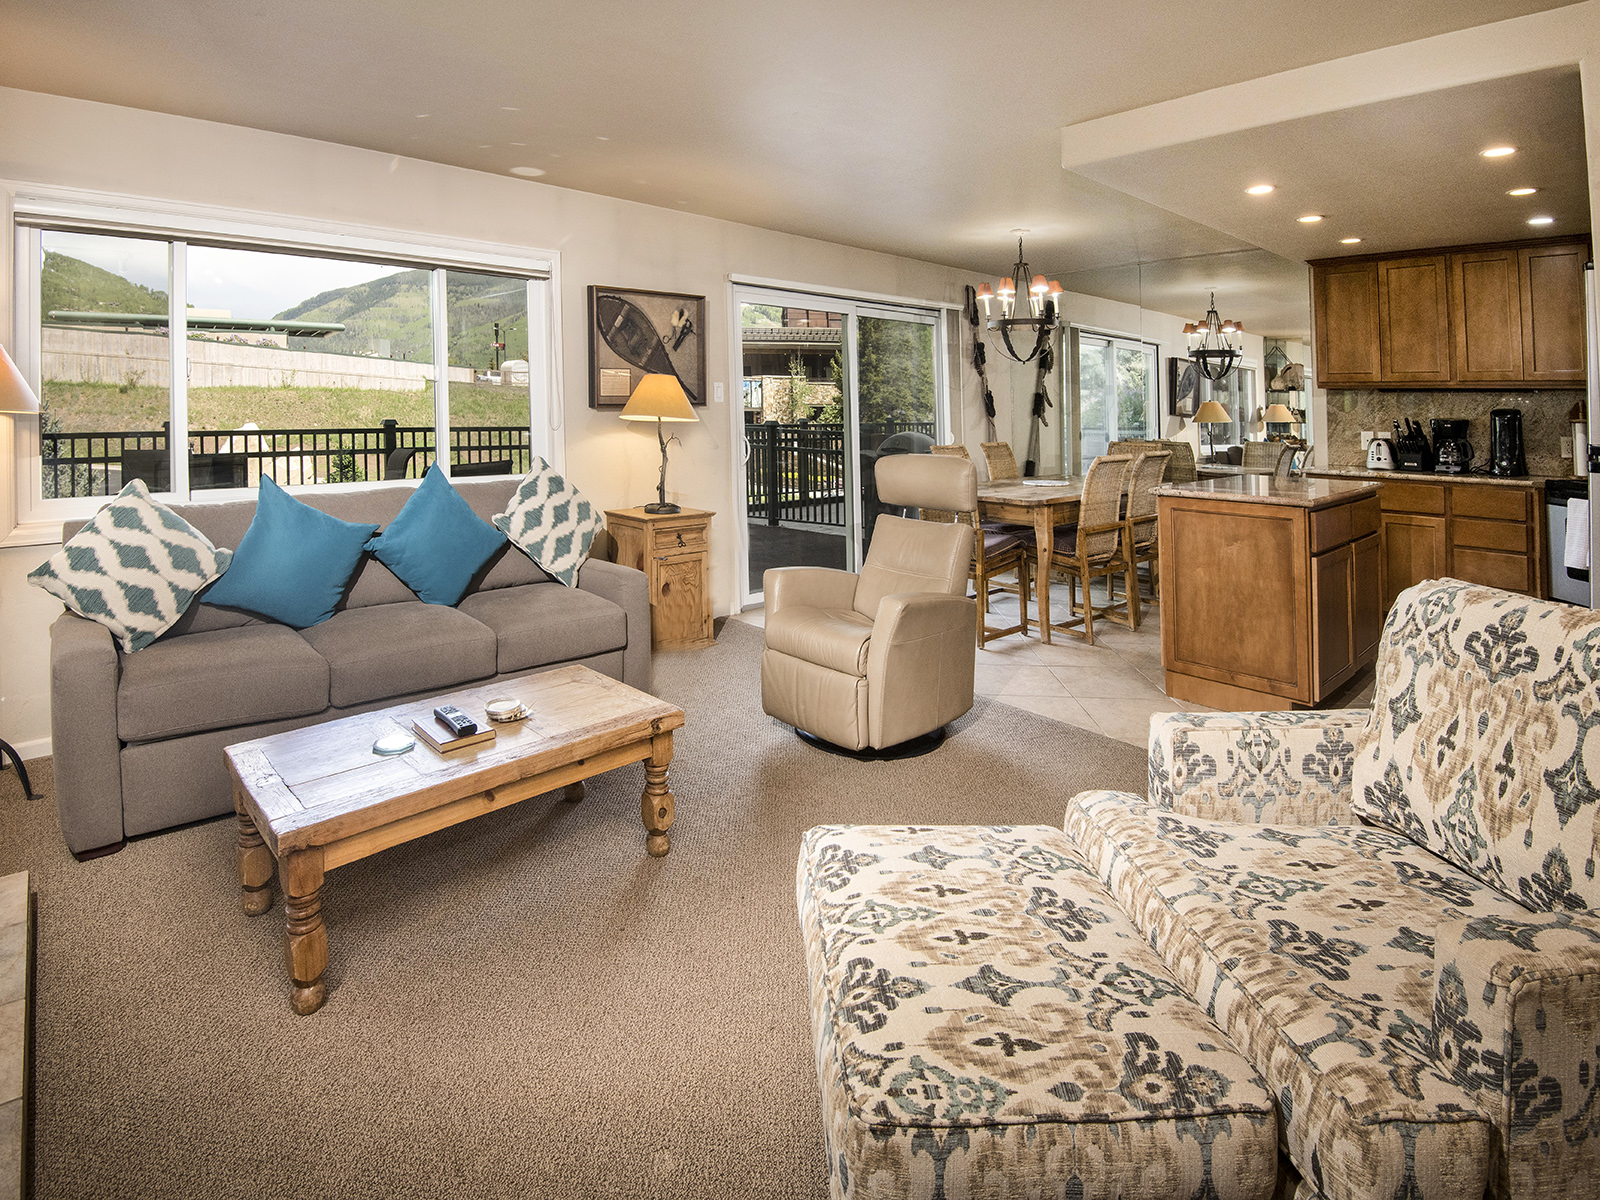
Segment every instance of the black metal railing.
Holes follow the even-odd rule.
[[[254,486],[263,475],[282,485],[419,478],[438,455],[433,426],[406,427],[387,419],[376,428],[192,431],[188,434],[190,490]],[[170,490],[170,432],[165,424],[161,430],[106,432],[45,433],[41,435],[42,494],[46,498],[104,495],[139,477],[154,491]],[[521,475],[532,465],[529,429],[515,426],[452,427],[449,431],[449,461],[454,475]]]
[[[750,520],[764,520],[769,525],[792,524],[845,528],[846,520],[845,426],[835,423],[780,424],[751,422],[746,424],[745,433],[749,449],[746,464],[747,507]],[[934,437],[933,422],[886,422],[862,425],[859,430],[863,470],[887,436],[909,431]]]

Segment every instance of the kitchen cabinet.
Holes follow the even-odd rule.
[[[606,511],[607,528],[617,544],[617,562],[647,574],[651,616],[652,644],[655,650],[701,647],[714,644],[713,621],[708,567],[710,511],[690,509],[671,514],[649,514],[641,508]]]
[[[1383,613],[1379,593],[1379,506],[1371,483],[1233,477],[1158,488],[1163,660],[1167,693],[1173,698],[1233,711],[1313,706],[1375,658]],[[1238,580],[1251,579],[1243,611]]]
[[[1452,481],[1435,483],[1408,481],[1384,485],[1380,493],[1380,587],[1385,614],[1401,591],[1423,580],[1446,576],[1543,597],[1545,590],[1543,562],[1545,553],[1544,508],[1538,487]]]
[[[1524,248],[1518,252],[1522,307],[1521,317],[1524,363],[1523,377],[1529,381],[1583,383],[1585,376],[1584,287],[1583,269],[1591,251],[1586,241]]]
[[[1449,264],[1445,254],[1380,260],[1376,265],[1378,279],[1380,376],[1384,382],[1445,383],[1451,379],[1450,310],[1448,299]]]
[[[1375,262],[1365,261],[1351,263],[1335,262],[1313,270],[1317,380],[1324,387],[1372,384],[1380,381],[1378,268]]]
[[[1488,385],[1552,388],[1581,386],[1585,379],[1583,266],[1590,254],[1589,242],[1568,240],[1447,248],[1431,252],[1311,262],[1317,383],[1324,388],[1481,388]]]
[[[1450,255],[1450,301],[1456,316],[1453,328],[1456,379],[1465,382],[1513,382],[1523,378],[1522,315],[1519,254],[1513,247]]]

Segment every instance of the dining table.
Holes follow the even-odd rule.
[[[1033,526],[1036,542],[1035,592],[1041,643],[1050,644],[1052,631],[1049,614],[1050,598],[1050,563],[1056,527],[1077,523],[1083,485],[1082,477],[1056,477],[983,482],[978,485],[978,503],[980,520]]]

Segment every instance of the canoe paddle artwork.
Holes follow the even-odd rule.
[[[597,330],[606,345],[622,360],[648,374],[669,374],[678,378],[691,403],[699,403],[699,380],[685,379],[671,359],[667,343],[647,313],[636,304],[615,293],[597,293],[594,297],[593,308]],[[676,306],[671,315],[671,347],[678,350],[689,337],[698,334],[695,305]]]

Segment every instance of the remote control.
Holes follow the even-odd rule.
[[[446,705],[434,709],[434,717],[450,731],[453,737],[463,737],[477,732],[478,726],[470,717],[456,706]]]

